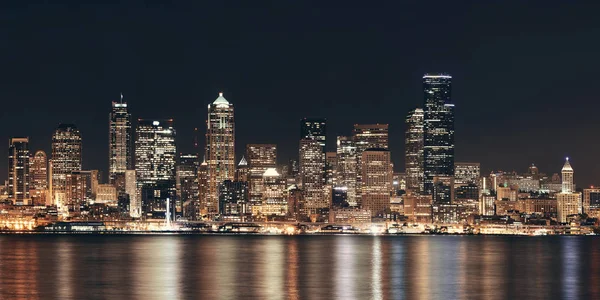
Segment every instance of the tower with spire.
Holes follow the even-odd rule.
[[[559,223],[567,223],[571,216],[579,214],[582,212],[582,208],[581,193],[576,193],[573,178],[574,172],[567,156],[561,172],[562,174],[562,192],[557,194],[557,218]]]
[[[223,93],[219,93],[218,98],[212,103],[208,105],[208,111],[206,137],[206,159],[208,175],[208,190],[206,196],[201,203],[201,209],[203,213],[210,217],[219,213],[219,207],[218,203],[219,195],[219,184],[226,180],[234,180],[235,174],[235,133],[234,108],[232,104],[224,98]]]

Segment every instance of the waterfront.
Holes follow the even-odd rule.
[[[318,236],[274,236],[230,235],[222,236],[190,235],[0,235],[0,299],[233,299],[237,298],[280,299],[502,299],[510,298],[547,299],[600,299],[600,250],[600,239],[593,237],[440,236],[356,236],[340,235]]]

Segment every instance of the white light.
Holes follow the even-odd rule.
[[[157,126],[161,123],[158,121],[153,121],[153,125],[156,126]]]

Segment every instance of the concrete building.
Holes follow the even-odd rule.
[[[569,216],[570,216],[582,213],[582,206],[581,193],[575,193],[574,191],[573,170],[569,162],[569,159],[567,158],[561,172],[562,172],[562,191],[556,195],[557,197],[557,221],[561,223],[565,223],[569,221]]]
[[[371,211],[372,216],[383,216],[390,208],[390,200],[392,189],[392,179],[393,173],[390,154],[389,150],[378,148],[373,148],[362,151],[362,187],[362,199],[361,208]]]

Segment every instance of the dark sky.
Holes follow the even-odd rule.
[[[456,160],[480,162],[485,173],[493,169],[524,171],[532,161],[545,173],[559,172],[565,156],[570,156],[578,185],[600,184],[599,141],[600,38],[599,1],[376,1],[272,1],[192,1],[176,4],[148,4],[129,0],[127,5],[97,4],[25,5],[0,8],[0,100],[0,140],[8,141],[9,136],[30,136],[32,150],[50,150],[52,132],[60,122],[78,124],[84,139],[84,168],[107,170],[108,116],[111,103],[123,92],[135,118],[174,118],[180,152],[192,151],[193,127],[200,127],[203,137],[207,106],[221,90],[235,106],[237,150],[240,155],[247,143],[278,143],[280,163],[297,155],[300,117],[320,116],[328,118],[328,147],[333,150],[335,135],[350,135],[353,123],[389,123],[392,156],[398,171],[403,170],[404,119],[409,110],[423,104],[421,77],[426,72],[446,72],[453,75],[453,101],[456,106]],[[0,179],[5,179],[7,159],[0,159]],[[7,147],[2,147],[0,157],[7,157]]]

